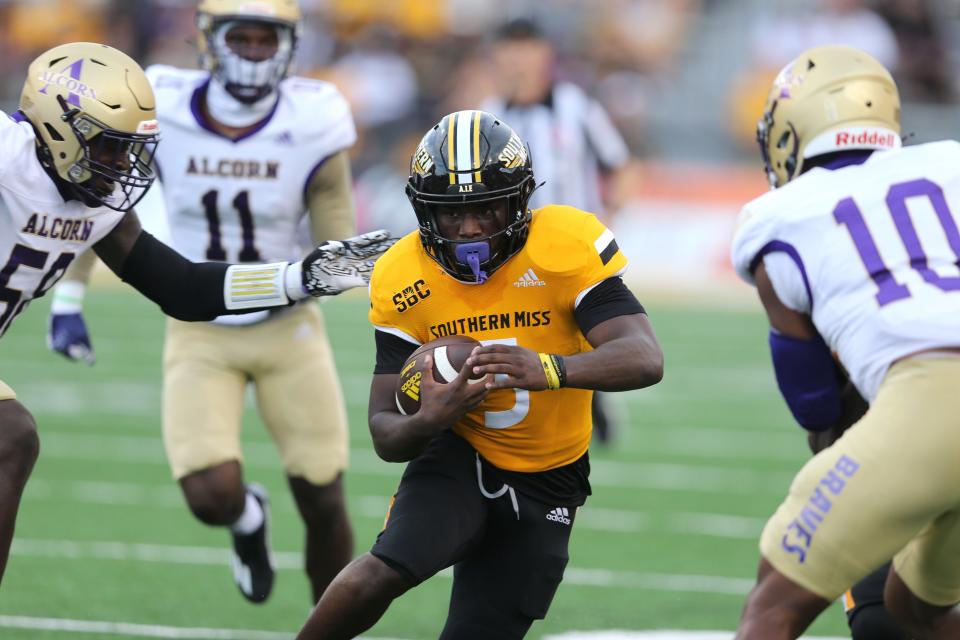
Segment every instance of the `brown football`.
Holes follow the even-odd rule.
[[[424,358],[428,353],[433,353],[433,377],[436,382],[449,383],[457,376],[473,349],[481,344],[470,336],[452,335],[423,344],[407,359],[401,371],[395,395],[398,411],[406,416],[415,413],[420,409],[420,384],[424,369]],[[471,376],[471,381],[483,380],[481,376]]]

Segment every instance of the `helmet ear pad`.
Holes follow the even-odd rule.
[[[520,250],[526,242],[531,218],[528,205],[535,186],[529,149],[510,127],[489,113],[478,111],[461,111],[446,116],[424,136],[411,160],[411,173],[405,190],[417,217],[421,242],[427,254],[451,276],[463,282],[476,283],[483,282]],[[440,207],[474,207],[490,202],[502,202],[505,213],[503,227],[485,237],[460,240],[443,237],[436,215]],[[466,244],[477,244],[486,243],[486,250],[459,248]]]

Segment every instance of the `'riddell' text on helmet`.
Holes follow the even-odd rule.
[[[29,66],[18,109],[31,124],[37,136],[38,158],[72,196],[90,206],[104,206],[125,212],[135,205],[154,181],[155,175],[151,164],[159,137],[159,128],[156,118],[154,94],[144,73],[135,61],[117,49],[101,44],[81,42],[61,45],[42,54]]]
[[[900,147],[900,102],[897,88],[889,72],[876,60],[861,50],[845,46],[831,45],[811,49],[804,52],[784,68],[775,79],[768,97],[763,115],[758,123],[757,138],[769,183],[774,188],[782,186],[803,173],[805,160],[821,155],[850,150],[890,149]]]
[[[428,255],[453,277],[466,283],[482,283],[525,245],[531,217],[527,204],[535,188],[531,157],[528,147],[510,127],[488,112],[469,110],[448,114],[424,136],[413,155],[406,192],[418,219],[421,242]],[[507,219],[502,228],[489,236],[464,240],[444,238],[439,231],[437,215],[438,208],[475,207],[479,204],[504,202]]]

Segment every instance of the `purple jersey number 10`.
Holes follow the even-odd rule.
[[[910,266],[918,272],[926,282],[946,292],[960,290],[960,276],[942,276],[930,268],[906,204],[908,198],[925,197],[930,201],[951,248],[957,258],[956,264],[960,267],[960,233],[940,186],[926,178],[891,185],[885,201],[910,259]],[[833,213],[836,221],[846,227],[865,267],[878,288],[875,298],[881,307],[892,302],[910,297],[910,291],[905,284],[897,282],[883,261],[860,210],[852,198],[845,198],[838,203]]]

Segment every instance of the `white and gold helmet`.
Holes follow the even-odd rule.
[[[250,104],[262,99],[274,91],[279,83],[289,71],[299,35],[301,13],[297,0],[200,0],[197,17],[197,24],[201,34],[198,43],[201,67],[212,73],[238,101]],[[229,45],[228,34],[236,25],[251,23],[268,26],[276,30],[276,48],[267,56],[244,56],[242,51],[237,51]]]
[[[159,137],[159,128],[156,118],[154,94],[144,72],[134,60],[117,49],[96,43],[78,42],[58,46],[42,54],[30,64],[18,108],[35,129],[40,160],[61,179],[72,194],[89,206],[105,206],[120,211],[131,209],[156,179],[151,164]]]
[[[820,155],[857,149],[887,149],[900,147],[900,101],[896,85],[888,69],[864,51],[849,46],[829,45],[807,50],[787,65],[775,79],[757,127],[757,137],[771,189],[782,186],[802,173],[805,160]]]

